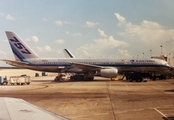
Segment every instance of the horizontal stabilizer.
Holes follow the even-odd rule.
[[[2,59],[4,60],[0,60],[3,61],[10,65],[17,66],[21,66],[29,64],[28,62],[22,62],[18,61],[8,60]]]

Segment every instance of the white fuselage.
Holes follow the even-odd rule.
[[[34,58],[36,59],[31,59],[23,60],[29,64],[24,65],[12,64],[10,65],[12,65],[24,68],[28,68],[29,69],[42,71],[55,72],[87,72],[84,70],[82,70],[73,65],[73,63],[77,63],[84,64],[92,65],[106,67],[110,67],[118,69],[119,72],[131,72],[135,71],[148,72],[166,72],[170,71],[171,66],[169,65],[168,64],[166,61],[157,59],[151,59],[147,60],[145,59],[141,60],[137,59],[92,59],[72,58],[74,59],[68,58],[62,58],[57,59],[51,58],[49,59],[45,58]]]

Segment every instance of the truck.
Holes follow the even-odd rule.
[[[147,82],[149,78],[150,80],[151,76],[149,73],[135,72],[130,72],[125,75],[126,76],[126,80],[129,80],[131,83],[134,79],[136,82],[143,82],[141,81],[146,82]]]
[[[8,82],[6,78],[5,76],[5,78],[2,76],[0,76],[0,85],[7,85],[8,83]]]
[[[11,76],[9,80],[9,84],[12,85],[29,85],[31,83],[31,79],[30,76]]]

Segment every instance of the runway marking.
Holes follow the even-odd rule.
[[[83,118],[89,115],[82,115],[84,116],[80,116],[70,117],[73,118]]]
[[[137,112],[145,110],[146,109],[133,109],[135,110],[131,110],[119,111],[115,113],[119,114],[122,113],[131,112],[132,111]]]
[[[98,106],[98,102],[97,103],[96,101],[95,106]]]
[[[97,106],[100,104],[98,102],[92,101],[93,102],[87,101],[89,102],[78,102],[80,103],[72,102],[62,102],[64,108],[65,107],[72,107],[70,106],[75,107],[84,107],[93,106]]]
[[[142,111],[146,109],[134,109],[136,110],[132,110],[135,111]]]
[[[174,107],[174,105],[165,105],[157,108],[162,108],[160,109],[165,108],[173,109]],[[154,109],[154,108],[153,107],[153,109]]]
[[[65,102],[64,107],[66,107],[69,106],[67,107],[73,106],[73,103],[66,103]]]
[[[108,86],[108,84],[106,82],[107,92],[109,96],[109,99],[111,107],[114,120],[116,120],[114,110],[112,101],[110,92]]]
[[[155,110],[168,120],[170,120],[168,117],[156,108],[154,108]]]
[[[100,113],[98,114],[93,114],[96,115],[105,115],[109,113]]]
[[[173,114],[165,114],[168,116],[173,116]]]
[[[125,113],[129,111],[118,111],[120,112],[115,112],[119,114],[120,113]]]
[[[85,102],[84,103],[80,103],[75,106],[77,106],[86,107],[87,105]]]

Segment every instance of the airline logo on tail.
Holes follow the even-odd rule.
[[[65,55],[65,57],[70,58],[75,58],[75,56],[67,49],[63,49],[63,51]]]
[[[31,54],[31,52],[29,52],[29,50],[25,48],[25,46],[21,43],[19,41],[16,37],[12,37],[14,38],[9,40],[12,42],[14,42],[14,44],[16,47],[16,48],[20,49],[23,54]]]
[[[14,32],[6,31],[6,34],[10,44],[12,50],[17,61],[20,61],[27,62],[27,59],[36,58],[38,58],[38,56],[27,44],[23,41],[22,40],[22,39],[17,36]]]

